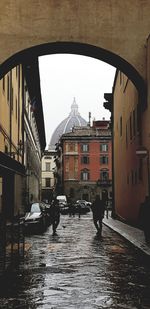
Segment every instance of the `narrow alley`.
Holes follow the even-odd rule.
[[[95,229],[93,224],[91,212],[79,219],[77,215],[75,217],[61,216],[61,220],[57,232],[58,236],[52,236],[51,226],[43,235],[31,235],[26,238],[26,253],[24,263],[20,264],[19,268],[12,272],[5,275],[5,280],[2,278],[0,293],[0,308],[17,308],[66,309],[80,308],[85,309],[107,308],[116,309],[126,308],[127,309],[146,309],[150,308],[150,267],[149,262],[140,251],[131,244],[109,228],[103,225],[103,235],[101,239],[97,238]]]

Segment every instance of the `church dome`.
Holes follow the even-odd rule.
[[[81,117],[79,112],[78,110],[78,106],[76,102],[75,97],[71,106],[71,111],[68,117],[63,120],[57,127],[53,133],[51,138],[49,146],[49,150],[55,149],[55,144],[58,143],[59,138],[65,133],[71,132],[73,127],[76,126],[87,126],[87,121]]]

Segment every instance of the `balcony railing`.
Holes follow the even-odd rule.
[[[107,186],[105,187],[110,186],[112,185],[112,180],[108,179],[102,179],[104,180],[98,179],[97,182],[97,186]]]

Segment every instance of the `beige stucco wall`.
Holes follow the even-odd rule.
[[[12,152],[16,153],[15,158],[19,161],[21,162],[21,156],[17,157],[18,143],[20,139],[22,142],[22,97],[21,78],[20,81],[20,86],[18,89],[19,79],[18,73],[16,74],[16,67],[9,72],[4,77],[0,82],[0,151],[5,151],[5,146],[9,147],[8,148],[8,152],[10,152],[10,130],[11,132],[11,152]],[[10,107],[11,109],[11,131],[10,128]],[[8,86],[9,88],[9,101],[8,98]],[[18,72],[19,66],[17,68],[17,72]],[[9,79],[9,86],[8,83],[8,77]]]
[[[9,148],[9,144],[10,126],[10,104],[8,104],[6,95],[7,91],[7,76],[11,74],[10,73],[5,76],[5,87],[6,91],[3,90],[3,82],[1,79],[0,84],[0,96],[1,100],[0,109],[0,128],[1,126],[0,135],[0,151],[4,151],[5,149],[5,145],[8,146],[8,150]],[[3,116],[4,114],[5,116],[5,117]]]
[[[50,178],[50,188],[53,188],[54,186],[54,171],[56,167],[56,165],[54,161],[55,157],[54,159],[54,154],[50,152],[48,153],[50,154],[45,154],[42,158],[42,187],[43,189],[46,188],[46,178]],[[49,163],[50,165],[50,169],[48,172],[46,169],[46,163]]]
[[[145,77],[145,60],[146,52],[145,45],[150,29],[150,20],[149,16],[150,8],[150,1],[148,0],[97,0],[35,0],[0,0],[0,7],[1,16],[0,23],[0,63],[2,63],[15,53],[30,47],[45,43],[64,41],[85,43],[97,46],[113,52],[126,60],[135,67],[142,76]]]

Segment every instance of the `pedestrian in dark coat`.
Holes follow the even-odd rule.
[[[104,217],[104,213],[105,209],[103,202],[100,198],[99,195],[96,195],[96,197],[93,203],[92,204],[91,208],[93,213],[93,221],[95,226],[97,230],[97,234],[100,235],[101,235],[102,231],[102,221]]]
[[[139,217],[140,225],[144,232],[145,239],[147,243],[150,243],[150,200],[148,196],[146,196],[144,203],[141,204],[140,212],[139,213]]]
[[[56,199],[55,199],[50,208],[50,221],[52,225],[53,233],[53,235],[57,235],[56,232],[56,230],[59,224],[60,220],[60,212],[59,201]]]

